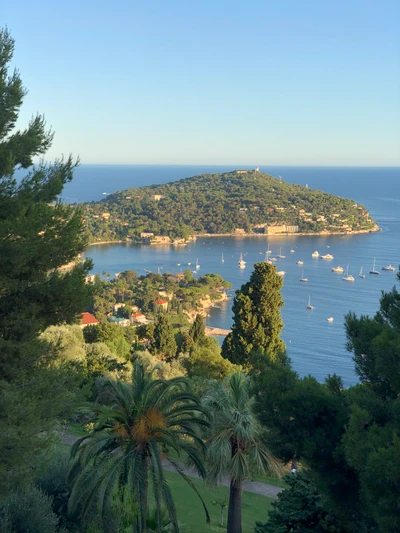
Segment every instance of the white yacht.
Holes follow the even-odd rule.
[[[313,310],[314,309],[316,308],[310,304],[312,303],[311,302],[310,297],[309,295],[307,309]]]
[[[332,317],[328,317],[327,320],[329,322],[333,322],[334,320],[334,318]]]
[[[272,262],[276,262],[277,260],[277,258],[273,257],[272,256],[269,260]]]
[[[373,266],[373,267],[371,271],[370,270],[370,274],[378,275],[381,273],[377,270],[376,269],[375,263],[375,259],[374,257]]]
[[[332,267],[332,272],[338,273],[342,273],[344,272],[344,268],[340,266],[336,266],[338,267]]]
[[[276,274],[282,277],[287,273],[284,271],[278,271],[277,270]]]
[[[295,251],[296,250],[292,249],[291,248],[290,253],[295,253]]]
[[[198,263],[198,259],[196,259],[196,269],[199,269],[200,268],[200,264]]]
[[[280,247],[278,258],[283,259],[287,257],[284,255],[282,255],[282,250]]]
[[[222,252],[222,257],[221,262],[224,263],[224,256]]]
[[[238,263],[240,269],[244,269],[246,267],[246,263],[243,259],[243,255],[241,253]]]
[[[318,251],[315,251],[311,254],[313,258],[316,258],[320,256],[318,255],[320,255]]]
[[[300,279],[301,282],[308,282],[308,278],[304,277],[304,271],[302,271],[302,275]]]
[[[365,274],[363,274],[363,268],[362,266],[359,273],[359,277],[361,278],[365,278]]]
[[[334,259],[333,255],[329,254],[324,254],[326,255],[322,255],[321,258],[327,260],[332,260]]]
[[[384,266],[383,265],[382,270],[387,271],[395,271],[395,267],[390,264],[391,265]]]
[[[296,264],[301,265],[303,265],[303,261],[301,260],[299,260],[299,262],[298,260]]]
[[[187,265],[190,266],[191,264],[191,262],[188,262]]]
[[[355,278],[351,275],[349,275],[348,270],[349,266],[347,266],[346,272],[344,277],[342,279],[349,282],[354,282],[355,280]]]

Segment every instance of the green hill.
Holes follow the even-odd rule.
[[[166,236],[172,239],[186,239],[199,234],[242,234],[327,233],[350,233],[375,231],[379,229],[369,215],[365,207],[353,201],[302,186],[290,184],[258,171],[243,170],[224,173],[200,175],[165,184],[148,186],[119,191],[98,202],[83,204],[84,211],[91,242],[132,239],[140,241],[142,233],[151,233],[147,238],[153,242],[161,242],[155,236]]]

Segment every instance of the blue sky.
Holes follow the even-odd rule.
[[[28,90],[20,118],[21,127],[36,111],[43,112],[56,134],[48,159],[65,154],[79,155],[83,163],[339,165],[400,165],[400,3],[394,0],[281,0],[275,3],[264,0],[195,0],[95,1],[5,0],[2,4],[2,19],[16,40],[14,61]]]

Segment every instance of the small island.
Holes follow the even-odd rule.
[[[197,236],[260,236],[283,235],[347,234],[366,233],[380,230],[365,207],[350,200],[295,184],[291,184],[255,169],[251,170],[240,170],[216,174],[204,174],[165,184],[133,188],[111,194],[101,201],[82,204],[90,243],[129,241],[162,245],[184,245]]]

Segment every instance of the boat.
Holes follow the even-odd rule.
[[[196,259],[196,269],[199,269],[200,268],[200,264],[198,263],[198,259]]]
[[[346,273],[344,277],[342,279],[349,282],[354,282],[355,280],[355,279],[351,274],[350,276],[348,272],[349,266],[347,266]]]
[[[180,262],[179,264],[178,262],[177,266],[181,266]]]
[[[222,252],[222,257],[221,262],[224,263],[224,256]]]
[[[152,271],[147,269],[145,269],[145,272],[149,274],[153,272]]]
[[[311,305],[310,297],[309,295],[307,309],[313,310],[314,308],[315,310],[315,307]]]
[[[325,260],[330,260],[334,259],[333,255],[329,254],[324,254],[326,255],[322,255],[321,258]]]
[[[238,263],[240,269],[244,269],[246,267],[246,263],[243,259],[243,255],[241,253]]]
[[[302,275],[300,279],[301,282],[308,282],[308,278],[305,278],[304,275],[304,271],[302,271]]]
[[[283,259],[287,257],[284,255],[282,255],[282,249],[280,248],[278,256],[278,258]]]
[[[332,317],[328,317],[327,320],[329,322],[333,322],[334,320],[334,318]]]
[[[272,263],[271,262],[268,257],[268,253],[266,253],[264,258],[264,262],[268,263]]]
[[[382,270],[387,271],[395,271],[395,267],[390,264],[391,265],[384,266],[383,265]]]
[[[311,254],[313,258],[315,258],[319,257],[319,252],[317,251],[315,251]]]
[[[189,267],[191,264],[191,262],[186,263],[188,264]]]
[[[272,262],[276,262],[277,260],[277,258],[273,257],[272,256],[269,260]]]
[[[338,267],[332,267],[332,272],[338,273],[342,273],[344,272],[344,268],[340,266],[336,266]]]
[[[291,248],[290,253],[295,253],[295,251],[296,250],[292,249]]]
[[[381,273],[377,270],[376,269],[375,263],[375,259],[374,257],[373,266],[373,267],[371,271],[369,273],[371,274],[378,275]]]
[[[299,262],[298,260],[296,264],[301,265],[303,265],[303,261],[301,260],[299,260]]]
[[[276,274],[282,277],[287,273],[284,271],[278,271],[277,270]]]
[[[359,277],[361,278],[365,278],[365,274],[363,274],[363,268],[362,266],[359,273]]]

